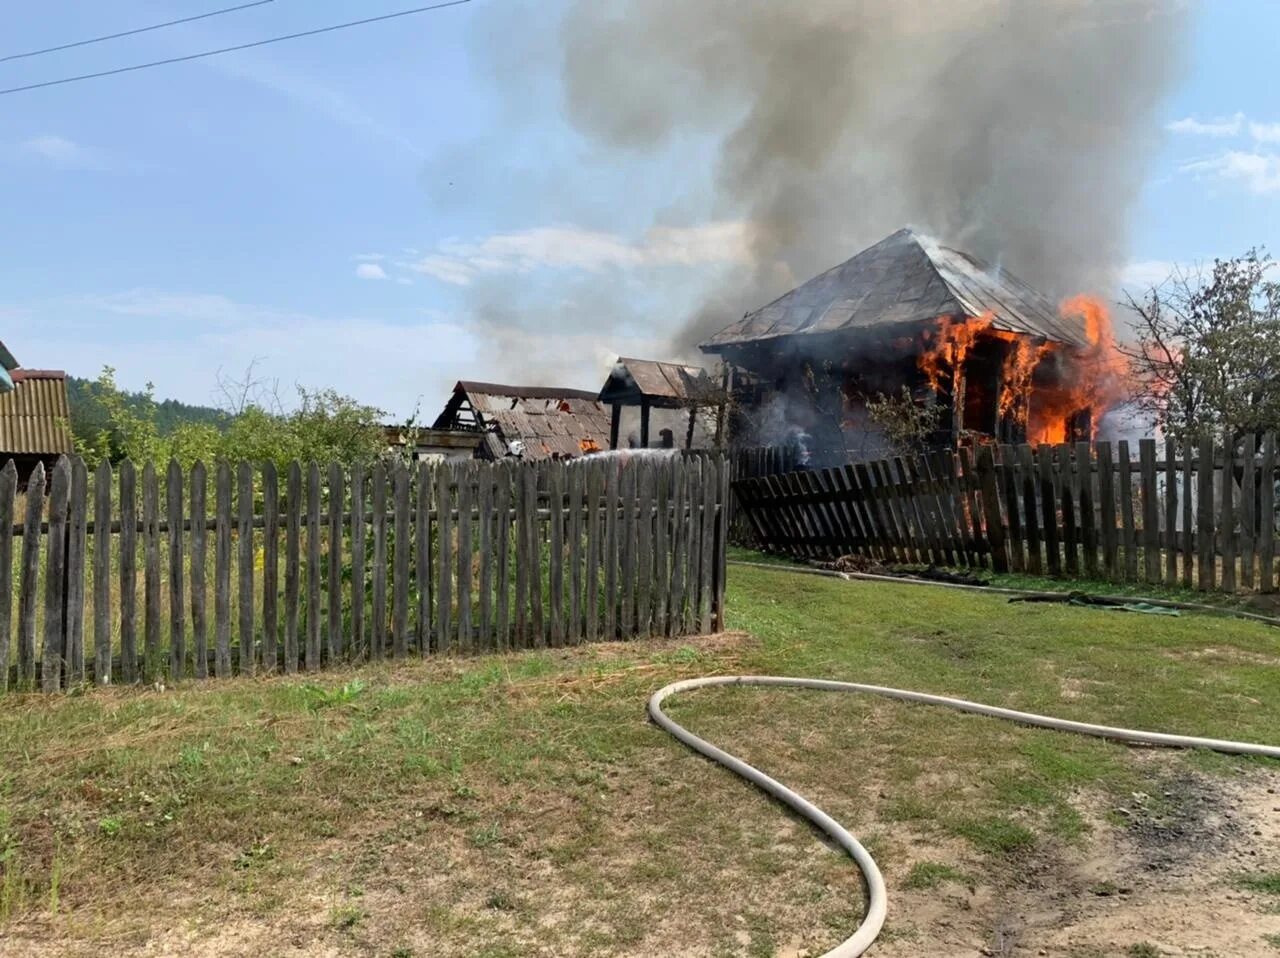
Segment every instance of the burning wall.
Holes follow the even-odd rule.
[[[1003,439],[1024,438],[1033,445],[1091,438],[1093,427],[1126,396],[1126,361],[1118,349],[1109,311],[1098,298],[1080,294],[1061,303],[1062,318],[1083,324],[1087,345],[1082,348],[997,328],[993,313],[960,318],[942,316],[926,335],[917,364],[931,390],[947,399],[954,412],[953,432],[988,432]],[[978,357],[999,355],[999,371],[997,376],[980,375]],[[979,411],[976,423],[970,411],[992,409],[996,419],[995,430],[988,427]]]

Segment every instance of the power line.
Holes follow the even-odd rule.
[[[0,90],[0,95],[5,95],[141,70],[166,65],[196,60],[226,53],[239,51],[284,41],[312,36],[354,27],[466,4],[472,0],[447,0],[442,2],[364,19],[346,22],[242,44],[92,73],[73,76]]]
[[[63,44],[42,49],[0,57],[1,62],[32,57],[144,33],[176,25],[197,21],[271,3],[275,0],[254,0],[239,5],[143,27],[78,41]]]

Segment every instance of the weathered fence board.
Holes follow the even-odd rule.
[[[287,471],[286,518],[285,605],[284,669],[289,674],[296,673],[299,667],[300,609],[300,541],[301,518],[303,507],[301,466],[297,461],[290,463]]]
[[[414,581],[418,600],[417,607],[416,636],[418,652],[425,656],[432,649],[432,603],[433,589],[431,557],[431,521],[432,497],[434,488],[431,473],[423,466],[419,466],[416,477],[416,513],[414,519],[415,549]],[[361,565],[359,604],[363,607],[363,565]],[[353,557],[362,546],[353,544],[352,549]],[[353,486],[353,497],[357,494]]]
[[[386,652],[387,603],[387,554],[386,470],[381,462],[373,467],[370,480],[372,505],[371,522],[373,535],[372,556],[372,616],[369,629],[371,658],[375,661],[382,661]]]
[[[935,563],[1049,574],[1211,588],[1271,591],[1276,588],[1275,554],[1277,467],[1274,435],[1182,444],[1142,439],[1134,462],[1129,441],[1029,446],[967,449],[865,462],[820,470],[755,476],[734,480],[730,499],[763,548],[819,561],[851,552],[880,562]],[[701,622],[704,555],[699,522],[692,525],[688,587],[695,618]],[[691,506],[698,509],[704,487],[699,478]]]
[[[31,475],[24,516],[14,517],[18,480],[12,464],[0,472],[0,571],[18,584],[0,597],[0,688],[66,690],[86,682],[165,682],[277,671],[315,670],[370,657],[497,650],[722,629],[734,465],[707,453],[648,454],[546,463],[373,464],[371,469],[291,463],[282,478],[271,464],[163,465],[102,464],[90,474],[80,459],[66,458]],[[785,488],[814,500],[819,510],[791,509],[790,535],[820,537],[814,553],[830,554],[865,541],[861,505],[841,498],[851,489],[841,476],[786,476]],[[885,509],[895,496],[929,495],[917,503],[901,502],[899,535],[919,555],[942,560],[944,543],[935,486],[923,465],[905,461],[881,476]],[[86,646],[85,619],[92,624],[92,656]]]
[[[205,527],[207,483],[207,470],[203,463],[197,462],[192,469],[190,487],[190,514],[192,525],[190,544],[191,620],[194,675],[202,680],[208,676],[208,640],[206,610],[207,585],[206,576],[206,532]],[[109,633],[110,629],[110,610],[105,600],[103,609],[94,612],[101,615],[104,634],[108,636],[106,658],[98,663],[99,685],[110,679]],[[100,491],[100,504],[95,516],[96,529],[105,529],[110,519],[109,491],[103,504]],[[101,575],[105,578],[109,567],[109,535],[96,536],[100,541],[99,560],[103,566]],[[99,476],[110,466],[104,461]]]
[[[237,520],[238,554],[237,564],[238,578],[238,648],[239,670],[241,675],[251,675],[255,670],[255,650],[254,539],[253,535],[254,505],[254,471],[249,463],[243,462],[237,466]]]
[[[1259,558],[1260,564],[1260,587],[1262,592],[1271,594],[1275,589],[1275,536],[1276,510],[1275,506],[1276,438],[1275,434],[1267,434],[1264,439],[1261,469],[1262,480],[1260,490],[1260,526],[1262,535]]]
[[[66,540],[67,510],[70,494],[71,477],[69,463],[63,458],[51,472],[45,582],[44,634],[41,667],[41,689],[46,692],[56,691],[61,687],[64,646],[64,597],[66,566]],[[157,568],[156,583],[157,598],[159,588]]]
[[[350,517],[351,566],[350,589],[350,633],[348,639],[348,647],[353,660],[358,661],[370,657],[367,645],[365,612],[366,606],[366,594],[365,551],[367,543],[365,507],[365,467],[361,465],[352,466],[350,477],[351,512]],[[430,590],[426,589],[425,594],[430,602]]]
[[[170,678],[176,681],[184,676],[186,664],[185,645],[186,632],[184,608],[183,493],[183,473],[177,461],[171,461],[167,471],[166,498],[168,529],[169,585],[169,660]]]
[[[1160,561],[1159,507],[1156,481],[1157,477],[1155,440],[1147,438],[1139,442],[1140,472],[1140,495],[1142,511],[1142,540],[1145,580],[1149,583],[1161,582]]]
[[[327,471],[329,521],[328,526],[327,559],[327,619],[326,637],[328,658],[335,662],[342,655],[344,640],[342,573],[345,555],[343,545],[343,509],[345,492],[344,471],[337,462],[330,464]]]
[[[17,471],[11,460],[0,473],[0,582],[12,584],[13,580],[13,524],[17,485]],[[9,682],[13,591],[11,587],[0,589],[0,694],[8,689]]]
[[[279,670],[278,640],[279,506],[278,474],[274,463],[265,463],[261,469],[263,496],[263,586],[262,663],[264,671],[270,673]]]
[[[394,659],[401,660],[407,657],[410,631],[409,614],[409,600],[411,544],[410,529],[411,490],[409,469],[402,463],[398,463],[393,471],[394,549],[392,619],[392,643]],[[330,658],[336,661],[341,654],[341,627],[342,607],[340,598],[336,601],[331,600],[330,623]],[[332,525],[330,554],[338,556],[338,577],[340,580],[342,551],[341,524],[336,522]],[[339,594],[339,581],[331,581],[331,592]],[[331,503],[331,509],[338,511]]]
[[[315,671],[321,668],[321,625],[322,557],[320,527],[322,490],[320,470],[317,463],[313,462],[308,465],[307,478],[307,585],[305,665],[306,671]]]
[[[148,681],[159,680],[159,660],[161,620],[161,575],[159,541],[159,498],[158,479],[154,464],[148,462],[143,469],[143,535],[144,557],[144,657],[143,678]]]
[[[220,678],[231,676],[230,636],[231,552],[231,473],[229,464],[223,462],[218,464],[216,473],[215,510],[216,529],[215,534],[215,675]],[[131,679],[126,672],[126,681]]]
[[[461,653],[473,652],[472,620],[473,490],[474,468],[465,462],[457,467],[456,478],[458,492],[457,501],[458,520],[457,527],[457,648]]]

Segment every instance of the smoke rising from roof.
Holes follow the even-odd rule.
[[[714,137],[718,147],[710,216],[750,220],[753,259],[691,316],[677,345],[684,350],[754,308],[905,225],[914,225],[961,249],[1007,267],[1051,296],[1110,289],[1127,255],[1127,226],[1161,130],[1155,110],[1181,72],[1188,10],[1177,0],[573,0],[562,26],[562,81],[570,122],[597,146],[640,153],[661,151],[685,135]]]

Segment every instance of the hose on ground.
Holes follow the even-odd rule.
[[[1021,723],[1032,726],[1148,746],[1207,749],[1230,754],[1258,756],[1280,759],[1280,747],[1242,742],[1135,730],[1079,722],[992,706],[966,700],[894,688],[848,682],[800,677],[739,675],[703,677],[674,682],[656,691],[648,701],[648,713],[652,721],[690,748],[731,770],[813,823],[850,856],[860,869],[866,886],[868,903],[865,917],[854,934],[824,954],[823,958],[855,958],[865,953],[879,935],[887,914],[887,894],[884,879],[873,858],[849,831],[811,802],[750,764],[704,740],[670,718],[662,709],[663,703],[674,694],[712,686],[751,686],[868,694],[912,703],[942,706],[964,712]]]

